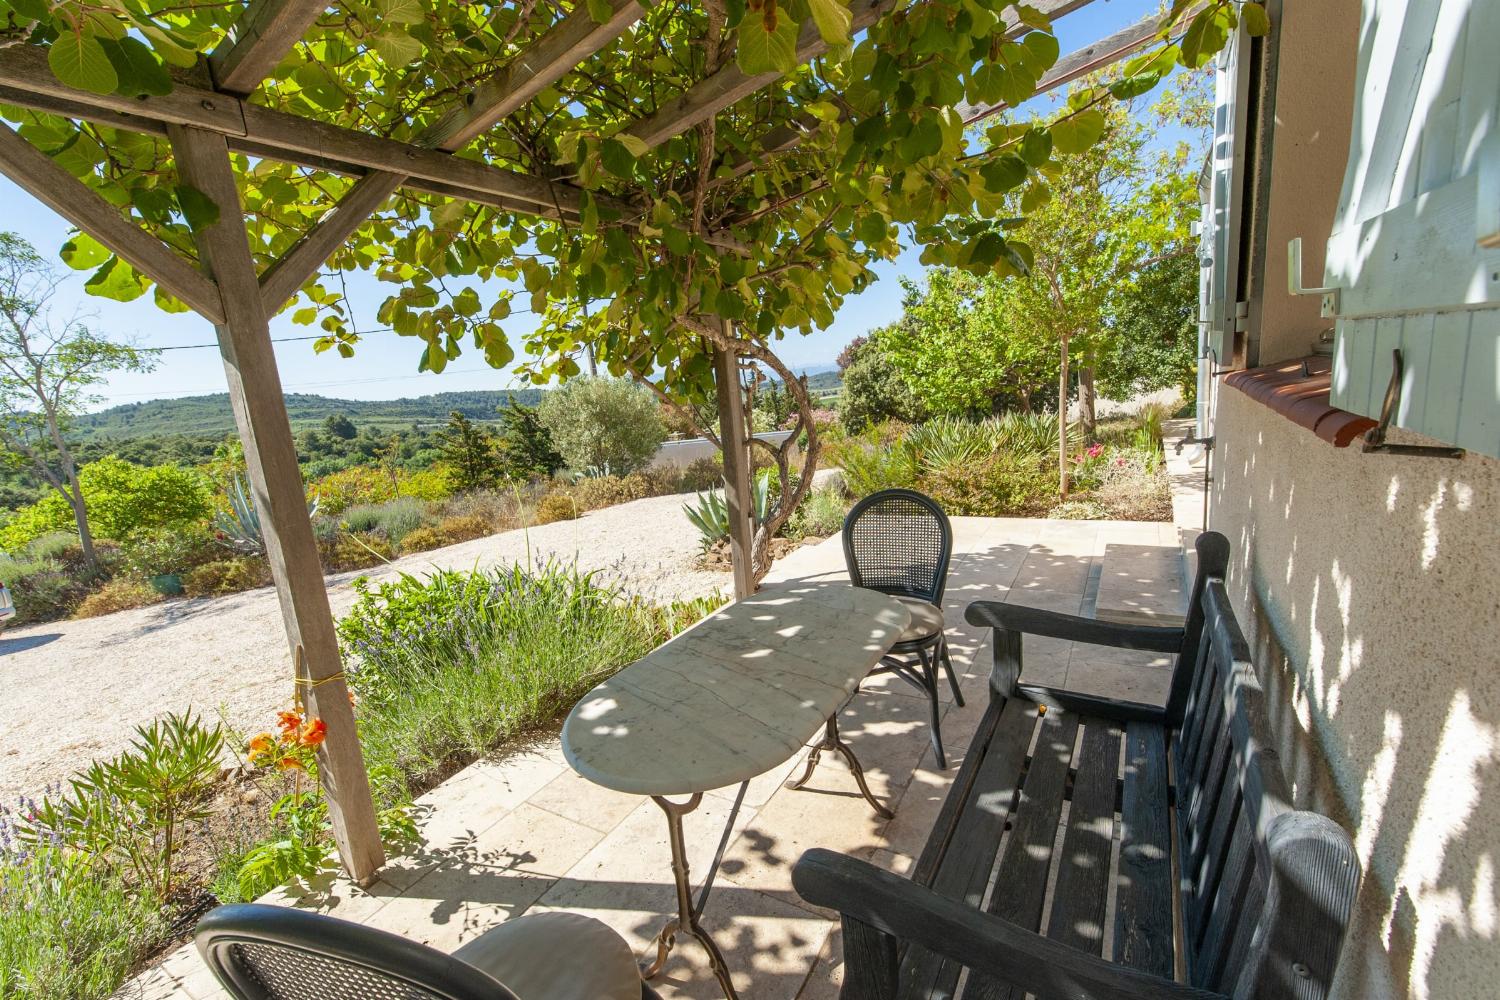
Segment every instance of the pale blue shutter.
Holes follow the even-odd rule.
[[[1490,456],[1500,456],[1500,0],[1364,0],[1350,152],[1336,224],[1328,245],[1324,284],[1340,289],[1332,402],[1342,408],[1378,418],[1392,371],[1392,350],[1401,349],[1405,368],[1395,424]]]

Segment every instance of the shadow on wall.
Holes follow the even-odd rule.
[[[1335,448],[1230,389],[1220,399],[1212,526],[1228,535],[1234,547],[1230,586],[1248,624],[1255,659],[1268,692],[1289,775],[1300,801],[1349,825],[1367,873],[1335,995],[1342,997],[1471,997],[1492,995],[1500,978],[1500,904],[1495,875],[1500,842],[1500,581],[1496,542],[1500,516],[1500,462],[1472,456],[1461,461],[1407,458]],[[1323,758],[1336,787],[1313,787],[1317,758]]]

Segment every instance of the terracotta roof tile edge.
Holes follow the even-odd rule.
[[[1259,368],[1236,371],[1225,377],[1224,384],[1236,388],[1251,398],[1337,447],[1346,447],[1377,424],[1373,419],[1334,407],[1329,402],[1331,375],[1326,358],[1315,355]]]

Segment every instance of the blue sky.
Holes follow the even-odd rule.
[[[449,391],[504,388],[515,383],[510,372],[487,368],[478,352],[467,352],[440,375],[416,372],[419,342],[389,333],[374,333],[364,338],[353,359],[342,359],[333,352],[317,355],[308,341],[276,344],[284,390],[355,399],[387,399]],[[193,314],[165,314],[155,308],[149,295],[127,304],[89,296],[82,287],[88,272],[70,272],[59,262],[58,269],[68,275],[55,303],[61,316],[79,308],[99,331],[144,347],[177,348],[214,342],[213,327]],[[909,251],[893,262],[877,265],[878,280],[861,294],[848,298],[831,327],[805,337],[794,335],[781,342],[779,353],[794,368],[827,367],[849,340],[900,316],[900,275],[919,276],[916,251]],[[148,375],[119,375],[102,388],[103,406],[168,397],[223,392],[226,383],[217,349],[173,349],[165,351],[156,370]],[[0,203],[6,210],[0,226],[29,240],[44,257],[53,258],[72,230],[65,221],[0,175]],[[1157,8],[1153,0],[1099,0],[1059,20],[1055,26],[1064,54],[1130,24]],[[374,312],[391,288],[363,274],[349,276],[357,329],[377,328]],[[272,321],[272,337],[308,336],[314,329],[292,325],[288,313]],[[517,316],[505,326],[518,341],[528,316]]]

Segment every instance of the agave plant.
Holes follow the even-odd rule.
[[[234,551],[249,555],[265,555],[265,542],[259,515],[251,497],[247,482],[243,476],[236,474],[228,492],[230,510],[218,512],[214,518],[215,540],[220,544]],[[314,497],[308,504],[308,518],[314,517],[318,511],[318,498]]]
[[[701,548],[706,551],[716,543],[728,537],[729,531],[729,514],[724,490],[714,489],[705,494],[697,493],[698,503],[696,507],[684,503],[683,510],[700,533]],[[757,526],[764,522],[768,516],[770,503],[770,473],[768,469],[753,479],[751,483],[754,521]]]

